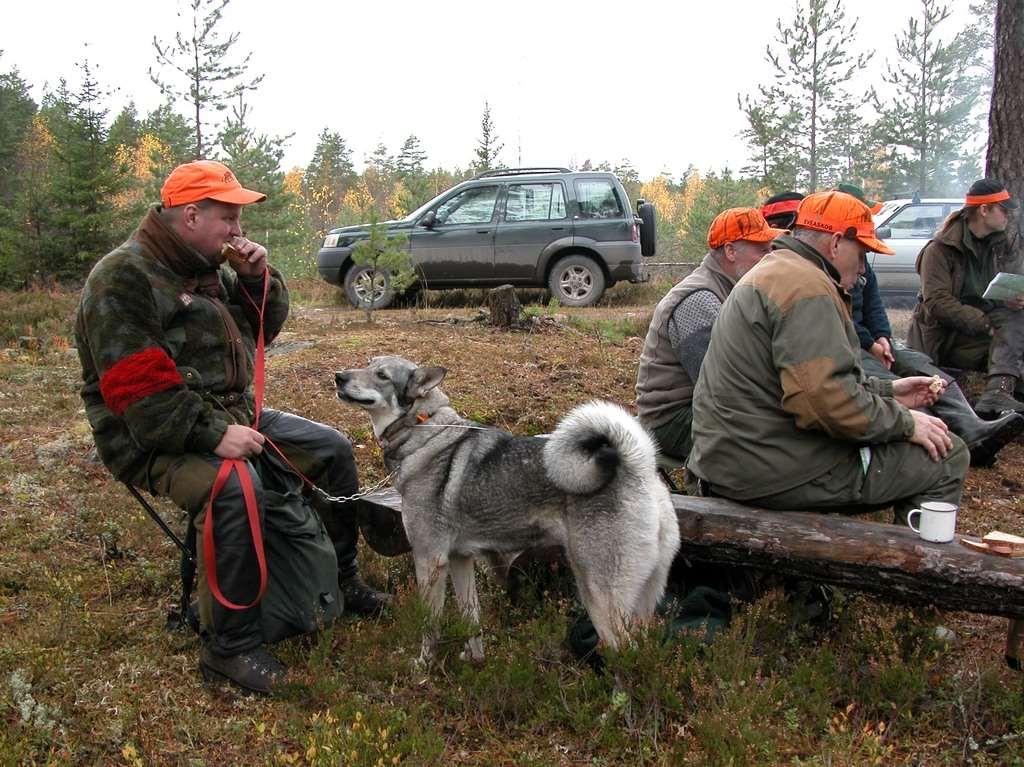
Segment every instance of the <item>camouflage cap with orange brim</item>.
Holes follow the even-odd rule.
[[[173,207],[208,199],[231,204],[244,205],[261,202],[267,198],[265,194],[243,188],[229,168],[220,162],[207,160],[198,160],[177,166],[166,179],[161,189],[161,200],[164,207]]]
[[[865,203],[850,194],[838,191],[829,191],[810,194],[802,201],[793,227],[801,227],[832,234],[840,234],[845,237],[857,240],[870,251],[893,256],[895,252],[876,237],[871,211]]]
[[[779,236],[786,234],[785,230],[771,228],[757,208],[731,208],[720,213],[714,220],[709,228],[707,241],[710,248],[715,249],[722,247],[726,244],[740,240],[746,240],[756,242],[769,242]]]

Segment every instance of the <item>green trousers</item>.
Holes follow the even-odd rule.
[[[683,406],[677,411],[673,418],[651,430],[660,450],[664,454],[685,462],[692,448],[692,406]]]
[[[852,448],[849,457],[822,475],[791,489],[773,495],[743,501],[749,505],[778,510],[807,510],[856,514],[893,506],[897,521],[904,521],[908,512],[926,501],[944,501],[959,505],[970,457],[965,443],[958,436],[950,435],[954,446],[941,461],[933,461],[922,447],[908,442],[895,442],[870,446],[870,459],[865,472],[860,449]],[[713,484],[712,492],[719,493]]]

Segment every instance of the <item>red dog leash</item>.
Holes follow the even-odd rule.
[[[262,533],[259,517],[259,509],[246,461],[239,459],[224,459],[216,477],[207,506],[203,529],[203,553],[208,583],[211,593],[218,602],[228,609],[239,610],[251,608],[261,601],[267,588],[268,574]],[[213,503],[233,472],[237,475],[242,491],[251,534],[259,570],[259,591],[251,603],[240,605],[228,600],[219,588],[216,570],[216,558],[214,534]],[[259,319],[254,367],[254,388],[255,412],[252,428],[257,430],[262,408],[265,379],[265,358],[264,315],[270,280],[269,270],[265,269],[263,277],[263,293],[259,307],[242,287],[247,299],[256,311]],[[280,455],[280,450],[270,443]]]

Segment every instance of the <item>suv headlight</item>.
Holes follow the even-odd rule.
[[[336,247],[339,239],[339,234],[330,234],[325,237],[323,245],[324,248],[329,248]]]

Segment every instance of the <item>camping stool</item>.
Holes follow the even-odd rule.
[[[166,626],[169,631],[190,627],[199,634],[198,620],[194,611],[190,611],[191,599],[197,566],[196,551],[196,527],[189,521],[184,542],[175,534],[164,520],[141,493],[138,489],[127,483],[123,483],[151,518],[177,547],[181,552],[179,571],[181,584],[180,607],[176,614],[173,610],[168,616]]]
[[[676,484],[671,477],[671,472],[681,469],[685,466],[685,462],[671,456],[659,452],[656,459],[657,471],[672,493],[684,493],[684,489]]]

